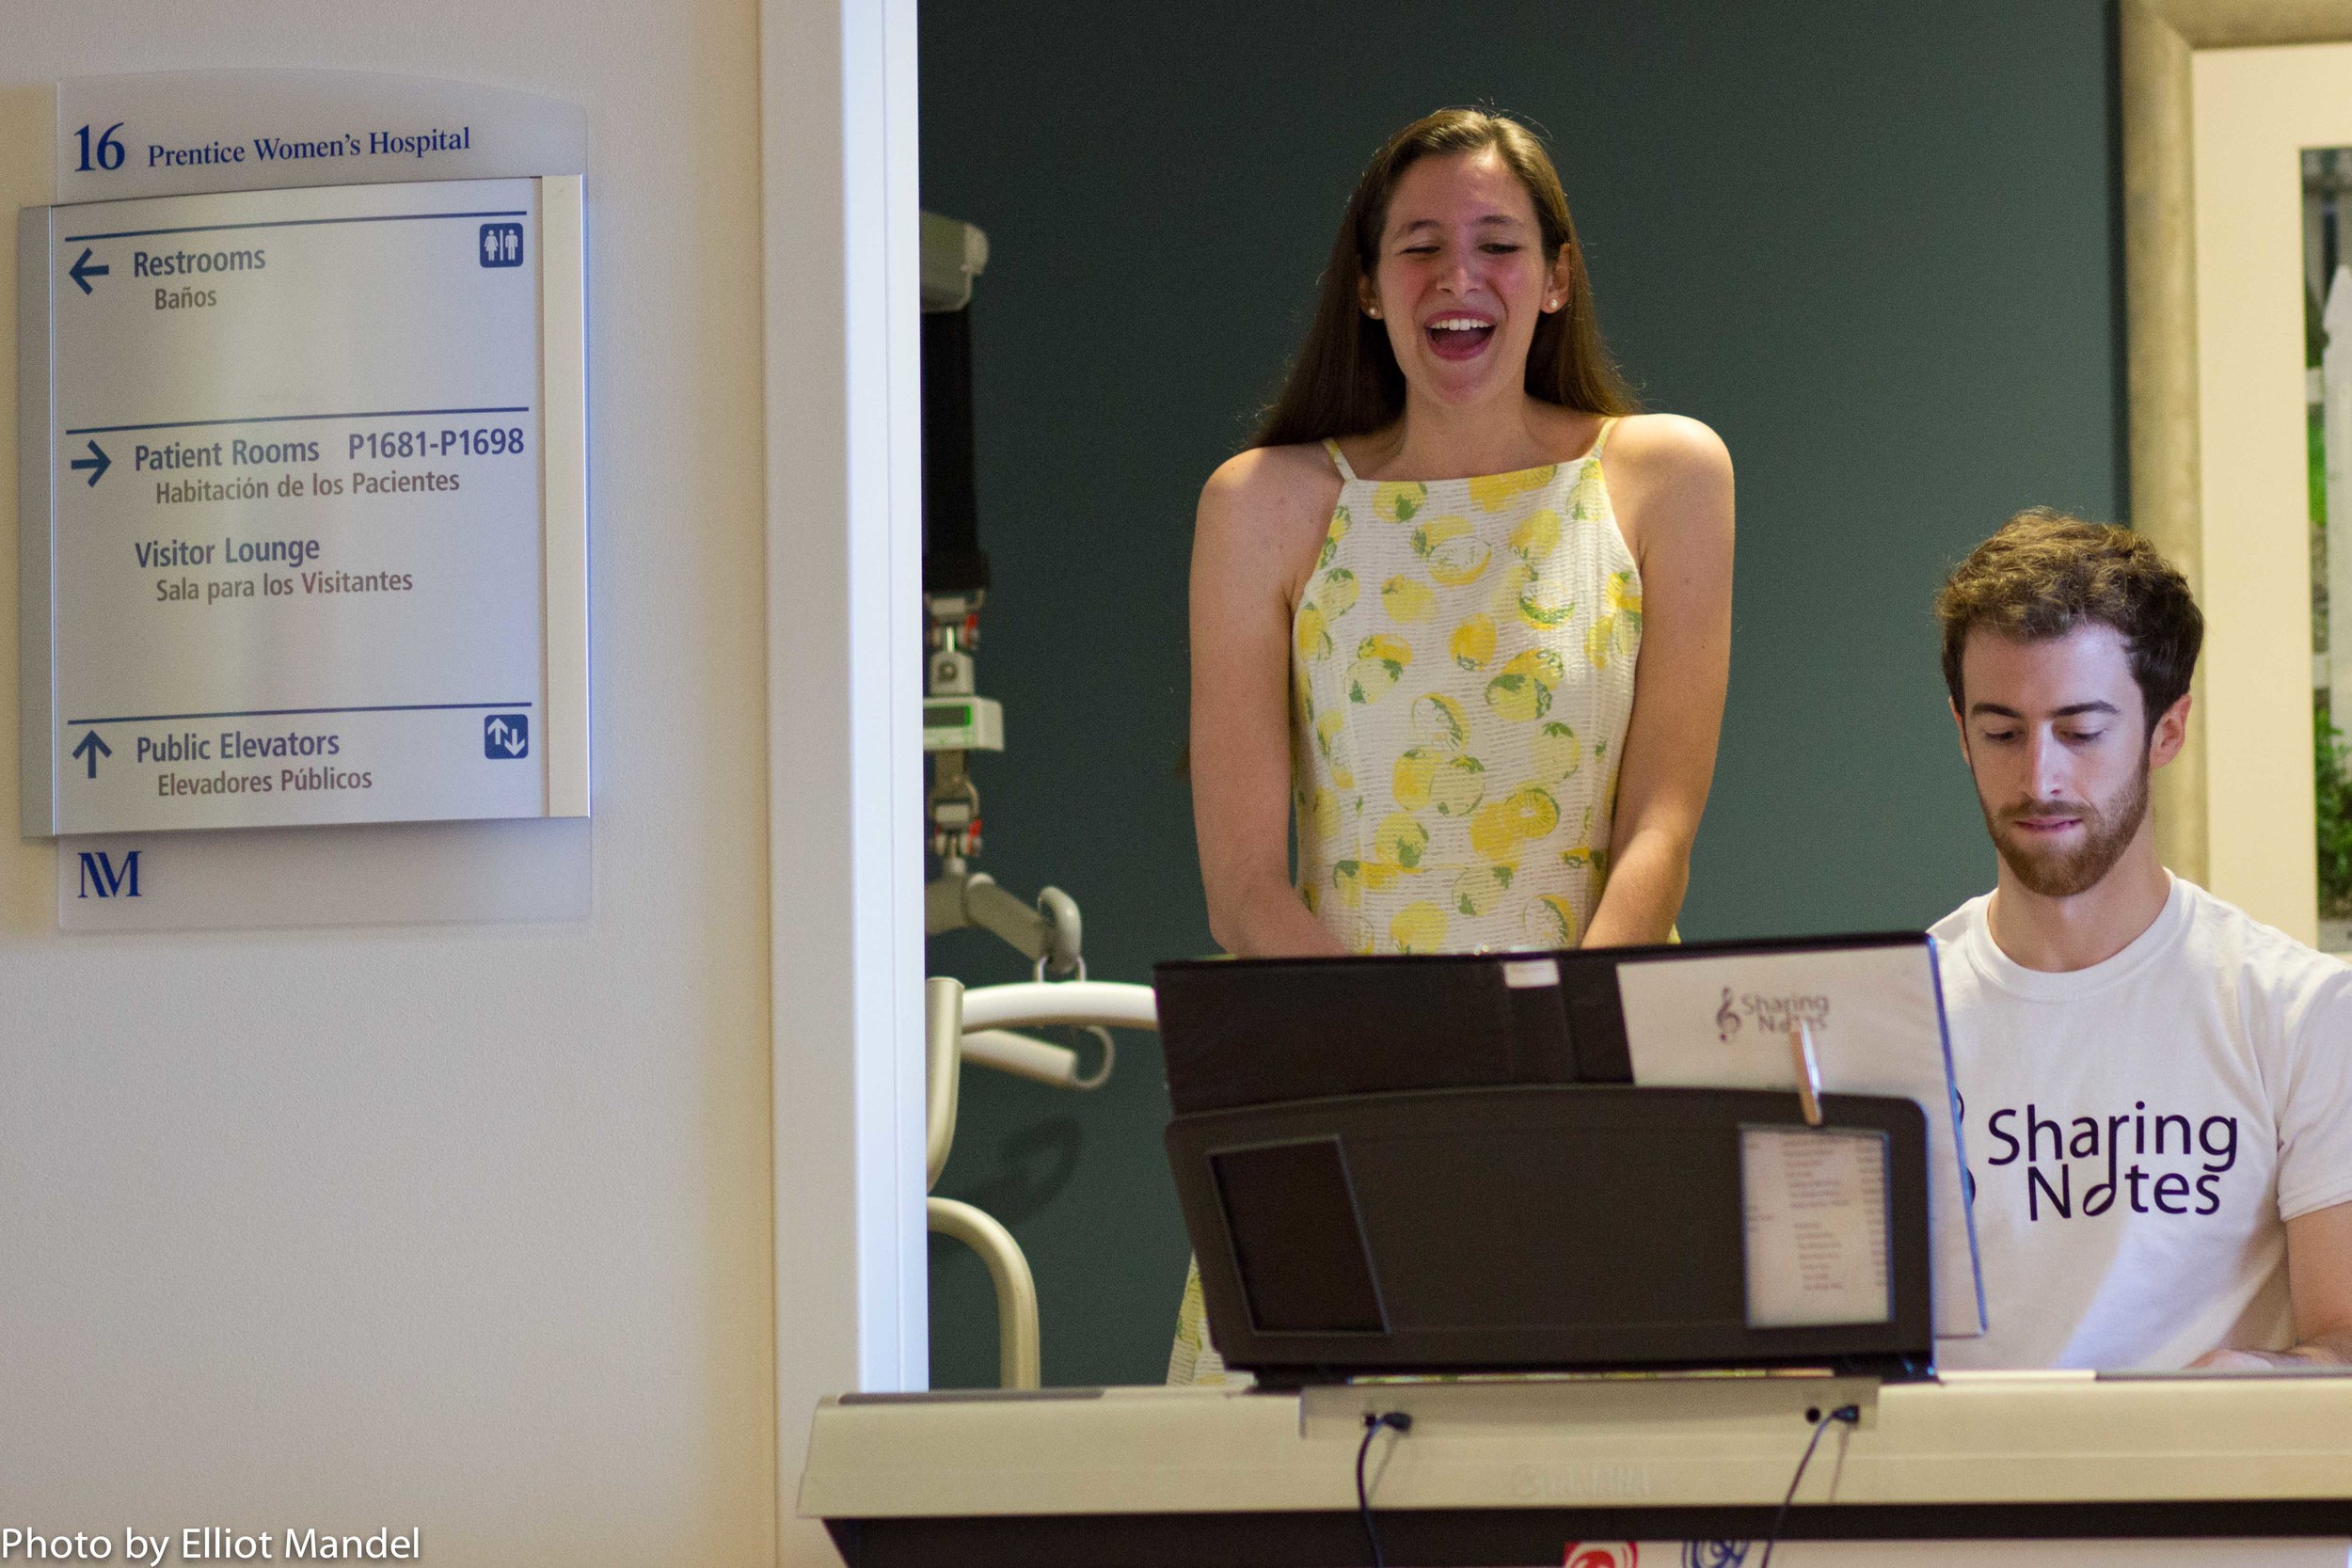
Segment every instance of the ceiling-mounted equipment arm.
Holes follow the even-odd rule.
[[[1098,980],[1058,983],[1023,982],[977,988],[964,992],[961,1023],[964,1030],[1019,1028],[1058,1024],[1089,1025],[1157,1031],[1155,993],[1151,986]]]
[[[1042,889],[1034,908],[1003,889],[987,874],[968,871],[959,860],[952,860],[941,875],[926,887],[926,935],[930,936],[968,927],[988,930],[1042,966],[1042,973],[1055,975],[1075,974],[1082,967],[1082,920],[1076,903],[1057,888]]]
[[[1081,1073],[1077,1051],[1009,1030],[977,1030],[962,1036],[962,1053],[964,1060],[1052,1087],[1085,1092],[1100,1088],[1108,1081],[1116,1063],[1116,1043],[1109,1030],[1099,1025],[1086,1025],[1103,1050],[1094,1070]]]
[[[926,1050],[927,1195],[935,1185],[951,1151],[959,1109],[962,1025],[963,984],[951,977],[933,977],[926,981]]]
[[[972,298],[974,279],[985,271],[990,252],[987,234],[974,224],[927,212],[920,214],[921,302],[925,313],[961,311]]]
[[[944,596],[982,594],[990,583],[988,561],[978,543],[977,531],[971,319],[969,310],[925,314],[921,326],[924,470],[922,504],[924,531],[923,587],[936,618]],[[980,600],[974,596],[970,608],[977,611]]]
[[[972,927],[990,931],[1040,964],[1040,975],[1082,974],[1081,923],[1076,903],[1057,888],[1044,888],[1033,908],[968,867],[981,848],[980,798],[967,767],[971,752],[1004,750],[1001,705],[977,692],[975,656],[990,578],[988,559],[977,539],[970,303],[973,280],[988,263],[987,235],[973,225],[928,213],[922,216],[923,581],[930,648],[926,665],[925,748],[933,762],[927,803],[929,847],[940,860],[940,874],[926,890],[926,935]]]

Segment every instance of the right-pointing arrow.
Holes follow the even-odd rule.
[[[87,458],[71,460],[70,467],[73,471],[89,470],[88,485],[93,488],[110,466],[110,458],[93,439],[87,442],[87,449],[91,455]]]

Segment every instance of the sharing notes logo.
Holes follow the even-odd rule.
[[[1768,1035],[1787,1035],[1803,1022],[1819,1031],[1828,1026],[1831,1004],[1827,995],[1812,994],[1760,995],[1753,992],[1737,994],[1728,986],[1722,988],[1722,1001],[1714,1019],[1720,1040],[1726,1043],[1749,1026]]]
[[[2028,1222],[2101,1216],[2121,1204],[2133,1213],[2195,1217],[2217,1215],[2223,1206],[2223,1178],[2234,1168],[2240,1146],[2238,1118],[2233,1115],[2151,1114],[2145,1101],[2136,1101],[2129,1111],[2094,1115],[2042,1114],[2038,1103],[1997,1108],[1987,1119],[1984,1129],[1999,1150],[1982,1162],[2013,1179],[2022,1163]]]

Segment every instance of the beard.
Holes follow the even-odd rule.
[[[2130,784],[2099,807],[2085,801],[2025,800],[1995,810],[1980,801],[1989,832],[2004,863],[2026,889],[2045,897],[2068,897],[2089,891],[2106,877],[2137,832],[2148,812],[2150,768],[2143,757]],[[2060,815],[2079,817],[2082,828],[2081,840],[2072,849],[2045,849],[2026,840],[2012,825],[2018,817]]]

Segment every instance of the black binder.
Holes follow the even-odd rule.
[[[1533,1083],[1630,1083],[1631,1072],[1613,965],[1562,953],[1171,961],[1155,965],[1154,987],[1172,1102],[1178,1114],[1246,1104],[1402,1088]]]

